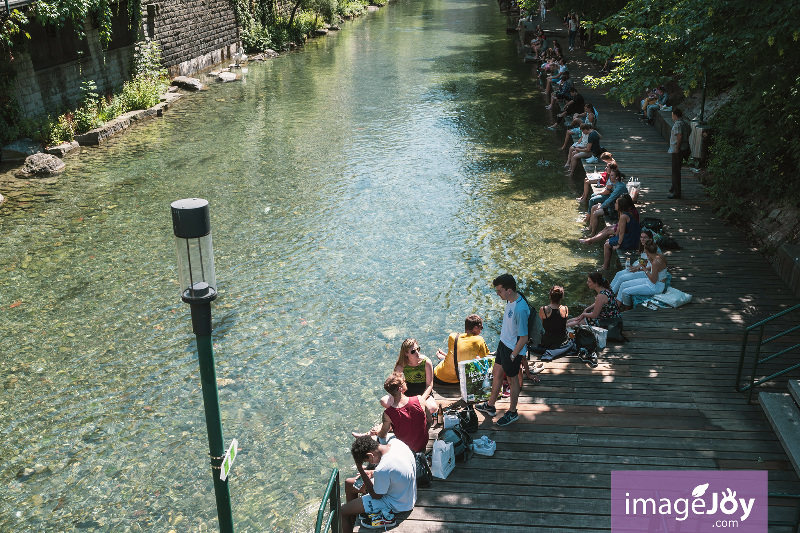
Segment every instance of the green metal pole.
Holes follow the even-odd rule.
[[[209,443],[209,453],[211,460],[211,472],[213,477],[219,523],[221,533],[234,533],[228,480],[220,481],[220,469],[225,451],[219,403],[217,382],[211,332],[212,326],[210,302],[190,303],[193,329],[196,336],[205,413]]]

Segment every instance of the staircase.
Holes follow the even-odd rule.
[[[759,396],[759,401],[785,450],[796,472],[800,473],[800,380],[789,380],[789,393],[772,393],[762,392]]]

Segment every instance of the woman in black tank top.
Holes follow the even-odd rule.
[[[549,294],[550,304],[540,308],[539,313],[543,325],[544,331],[541,342],[541,347],[547,349],[558,348],[567,339],[566,326],[568,311],[568,307],[559,305],[564,295],[564,290],[562,286],[553,286]]]

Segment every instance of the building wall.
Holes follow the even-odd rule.
[[[161,46],[165,66],[172,76],[191,74],[231,57],[239,47],[240,41],[233,3],[229,0],[153,0],[149,2],[142,0],[142,26],[146,38],[157,41]]]

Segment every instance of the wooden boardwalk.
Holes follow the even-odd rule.
[[[498,451],[492,458],[476,457],[458,466],[446,481],[436,480],[431,488],[420,490],[416,509],[395,528],[399,532],[520,532],[610,531],[610,471],[625,469],[768,469],[771,492],[800,492],[800,482],[758,404],[748,405],[745,395],[733,391],[743,327],[799,302],[761,255],[744,241],[737,230],[714,218],[710,202],[694,174],[684,167],[682,200],[666,200],[670,183],[670,161],[666,142],[654,129],[636,119],[635,112],[579,84],[585,97],[599,108],[603,147],[613,152],[623,171],[642,180],[643,194],[640,204],[642,215],[661,218],[684,249],[667,254],[675,286],[693,295],[693,302],[683,308],[652,311],[641,307],[624,314],[626,333],[632,342],[608,347],[594,370],[573,357],[550,362],[537,387],[527,381],[519,402],[520,421],[504,429],[483,418],[478,433],[496,440]],[[599,68],[580,51],[569,54],[570,69],[579,78]],[[794,514],[789,500],[770,499],[770,519],[790,519]],[[563,129],[554,135],[554,143],[563,141]],[[559,39],[566,44],[566,30],[559,28]],[[499,417],[507,404],[498,401]],[[783,532],[789,528],[770,527],[770,531]],[[547,20],[551,30],[558,23]]]

